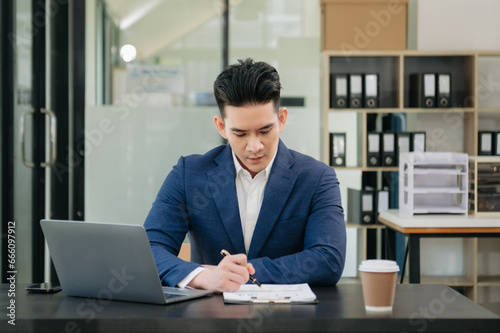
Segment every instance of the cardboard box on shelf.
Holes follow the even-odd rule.
[[[345,50],[350,52],[368,50],[398,50],[407,49],[408,0],[321,0],[321,50]]]

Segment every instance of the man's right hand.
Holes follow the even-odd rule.
[[[242,285],[249,281],[249,274],[254,274],[255,270],[251,264],[247,262],[247,256],[244,254],[235,254],[237,255],[225,256],[217,266],[204,266],[206,269],[199,273],[188,285],[188,286],[193,288],[211,290],[216,292],[233,291],[237,290]]]

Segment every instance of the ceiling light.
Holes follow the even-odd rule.
[[[122,46],[120,50],[120,57],[127,63],[132,61],[136,58],[137,54],[136,48],[132,45],[128,44],[126,44]]]

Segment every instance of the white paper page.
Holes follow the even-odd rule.
[[[289,298],[291,302],[312,302],[316,300],[316,296],[312,291],[307,283],[303,284],[262,284],[263,290],[254,284],[246,284],[241,286],[239,290],[232,292],[224,292],[223,295],[225,301],[250,302],[257,300],[285,300]]]

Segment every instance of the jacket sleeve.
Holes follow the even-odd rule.
[[[255,277],[262,283],[275,283],[279,284],[302,283],[306,282],[312,285],[335,285],[340,278],[344,268],[346,244],[346,232],[344,216],[341,200],[338,180],[332,167],[325,167],[320,177],[313,195],[307,220],[305,231],[303,251],[273,259],[265,257],[250,260],[256,270]],[[295,189],[297,193],[301,189]]]
[[[162,283],[171,286],[176,286],[179,282],[200,265],[192,262],[186,262],[177,257],[179,251],[188,231],[189,219],[186,208],[185,185],[185,176],[184,157],[181,157],[167,177],[162,185],[144,224],[158,271]]]

